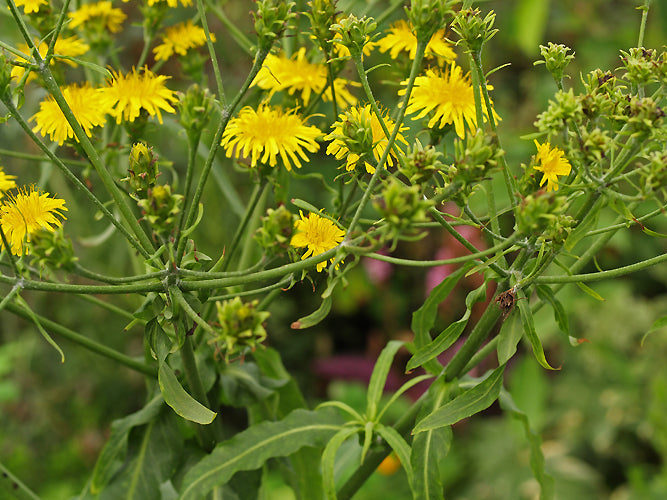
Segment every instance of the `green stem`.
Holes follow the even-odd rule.
[[[222,9],[215,2],[207,1],[206,8],[207,10],[212,12],[222,23],[225,27],[227,31],[237,43],[248,55],[252,56],[252,52],[253,44],[237,26],[237,25],[230,21]]]
[[[197,211],[198,204],[201,197],[216,154],[219,148],[222,135],[236,108],[247,91],[255,77],[261,68],[264,60],[268,54],[268,50],[264,51],[258,50],[251,70],[242,87],[235,97],[231,104],[223,109],[221,120],[214,136],[212,144],[209,150],[209,154],[202,169],[202,171],[189,208],[184,227],[190,227],[194,221]],[[186,242],[187,238],[179,238],[177,256],[182,255]]]
[[[46,328],[50,331],[87,349],[92,352],[112,360],[122,365],[152,378],[157,379],[157,372],[156,368],[145,364],[102,344],[75,332],[55,322],[44,317],[28,311],[25,308],[13,303],[8,303],[5,309],[20,317],[32,322],[34,317]]]
[[[82,148],[101,179],[107,191],[112,197],[121,214],[125,223],[130,227],[144,249],[149,255],[154,249],[150,240],[139,224],[126,197],[116,185],[113,178],[103,163],[97,151],[77,120],[63,95],[48,66],[37,51],[34,55],[45,87],[56,102],[72,129]]]
[[[237,228],[229,248],[224,250],[215,264],[209,271],[215,272],[219,271],[225,273],[237,249],[258,202],[269,184],[264,180],[261,182],[255,185],[249,201],[243,218]]]
[[[407,107],[408,102],[421,64],[426,46],[428,41],[418,40],[415,58],[412,65],[405,94],[402,102],[399,106],[399,112],[395,124],[394,129],[390,135],[374,99],[363,65],[361,52],[352,55],[363,88],[370,101],[370,104],[380,123],[386,136],[388,137],[388,142],[386,147],[375,171],[371,178],[352,219],[346,233],[346,240],[349,240],[373,191],[374,186],[378,181],[383,170],[387,159],[393,146],[400,129]],[[403,163],[404,159],[399,155],[397,155],[399,162]]]
[[[640,8],[642,11],[642,19],[641,19],[639,35],[638,40],[637,47],[642,47],[644,42],[645,29],[647,21],[649,8],[650,8],[651,0],[645,0],[644,5]]]
[[[5,156],[21,159],[34,161],[38,162],[42,162],[47,161],[52,159],[48,157],[40,155],[27,153],[4,149],[0,148],[0,155]],[[87,167],[90,165],[87,161],[68,159],[61,160],[64,164],[68,164],[72,166],[83,167]]]
[[[163,279],[168,273],[168,271],[157,271],[143,275],[124,277],[114,277],[100,274],[84,268],[78,264],[75,264],[74,273],[86,278],[110,284],[121,284],[156,279]]]
[[[134,293],[163,292],[165,287],[163,282],[140,283],[120,285],[122,284],[110,285],[83,285],[75,284],[55,283],[3,276],[0,276],[0,283],[8,284],[13,286],[20,281],[22,289],[49,292],[89,294],[119,294]]]
[[[481,252],[458,232],[454,228],[435,208],[431,208],[430,211],[431,215],[460,243],[467,249],[476,255]],[[494,263],[490,263],[489,267],[501,276],[507,276],[507,271]],[[481,259],[485,261],[489,259]]]
[[[202,0],[196,0],[197,8],[202,26],[205,32],[207,46],[214,72],[220,104],[225,107],[226,99],[224,89],[217,58],[208,25],[206,15],[206,11]]]
[[[24,131],[30,138],[48,157],[59,169],[63,175],[79,189],[108,220],[112,223],[134,248],[146,258],[150,258],[150,253],[142,247],[141,243],[129,232],[127,228],[120,223],[108,209],[67,167],[46,145],[31,129],[16,107],[11,99],[8,95],[3,95],[0,99]]]
[[[542,276],[535,279],[535,283],[567,283],[591,281],[599,281],[601,280],[615,278],[646,269],[654,265],[667,261],[667,253],[633,264],[611,270],[582,274],[550,276]]]

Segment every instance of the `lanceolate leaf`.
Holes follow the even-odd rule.
[[[561,331],[567,335],[570,336],[568,318],[564,308],[551,289],[548,285],[537,285],[536,291],[538,296],[542,301],[551,305],[554,311],[554,317]]]
[[[183,452],[184,442],[174,415],[170,412],[162,412],[158,418],[148,423],[143,430],[143,434],[131,446],[129,459],[121,470],[101,492],[97,498],[101,500],[162,500],[160,486],[171,479],[174,471],[183,458]]]
[[[335,460],[336,454],[341,445],[350,437],[359,431],[359,427],[345,427],[332,437],[327,444],[322,454],[321,463],[324,487],[325,497],[329,500],[336,500],[335,469]]]
[[[284,419],[276,422],[264,422],[253,426],[222,443],[218,444],[214,450],[191,469],[185,476],[181,490],[181,500],[198,500],[216,486],[224,484],[239,470],[253,470],[262,466],[269,458],[286,456],[305,446],[321,446],[328,441],[333,434],[340,430],[339,419],[334,412],[295,410]]]
[[[431,342],[417,350],[407,364],[406,369],[408,372],[426,363],[439,355],[453,344],[459,337],[465,328],[471,313],[473,305],[486,297],[486,282],[479,287],[468,294],[466,298],[466,311],[461,319],[451,324]]]
[[[667,315],[665,315],[655,321],[647,332],[643,335],[641,342],[642,347],[644,343],[649,334],[653,332],[662,328],[667,327]]]
[[[554,497],[554,481],[552,477],[545,472],[545,460],[541,448],[541,439],[539,435],[534,432],[530,426],[527,415],[518,408],[514,402],[510,394],[506,390],[501,389],[499,400],[501,407],[522,423],[527,438],[530,444],[530,465],[534,476],[540,485],[541,489],[540,496],[540,500],[552,500]]]
[[[378,410],[378,405],[382,396],[386,382],[387,377],[396,352],[403,346],[404,342],[395,340],[389,342],[382,351],[375,364],[370,380],[367,393],[367,408],[366,413],[367,417],[370,421],[374,421]]]
[[[440,473],[440,463],[448,453],[452,438],[451,426],[445,426],[437,429],[433,429],[419,433],[413,438],[410,461],[414,472],[413,485],[413,500],[443,500],[443,488]],[[443,402],[447,400],[451,384],[446,384],[443,378],[439,378],[433,383],[418,415],[417,422],[437,408],[441,407]]]
[[[487,408],[497,399],[502,383],[502,378],[505,368],[504,364],[492,372],[481,382],[472,388],[465,391],[455,398],[433,412],[419,422],[413,430],[413,434],[439,428],[456,423],[464,418],[471,416]]]
[[[217,414],[206,407],[197,401],[184,390],[173,371],[166,362],[162,362],[159,367],[158,376],[159,386],[165,401],[178,415],[188,420],[204,425],[210,424],[215,418]]]
[[[164,400],[161,394],[158,394],[143,408],[135,413],[113,422],[111,428],[111,432],[108,440],[101,452],[94,469],[91,484],[91,492],[95,494],[102,490],[112,477],[120,468],[125,460],[127,452],[128,438],[130,431],[135,427],[146,424],[155,419],[159,413],[164,404]]]
[[[299,319],[291,324],[291,329],[304,329],[318,324],[326,317],[331,309],[333,299],[331,295],[324,298],[319,308],[312,313]]]
[[[535,356],[540,365],[547,369],[553,370],[557,369],[550,366],[546,359],[541,342],[537,334],[531,309],[528,300],[517,300],[516,302],[519,309],[523,326],[524,332],[530,342]],[[518,291],[519,299],[524,299],[525,296],[522,291]]]
[[[413,489],[413,471],[410,459],[410,447],[400,434],[392,427],[385,426],[380,424],[376,428],[377,432],[389,445],[398,457],[406,473],[409,485]]]
[[[467,264],[450,275],[433,289],[424,303],[418,310],[413,313],[411,328],[415,335],[414,344],[418,351],[432,342],[430,331],[434,324],[436,319],[439,304],[447,298],[455,286],[472,264]],[[424,368],[433,373],[439,373],[442,368],[439,363],[434,361],[425,365]]]

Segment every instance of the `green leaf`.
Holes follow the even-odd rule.
[[[210,424],[217,414],[204,406],[187,393],[178,380],[174,372],[169,365],[166,359],[170,352],[172,346],[171,341],[155,317],[145,325],[145,335],[157,357],[158,365],[158,381],[160,389],[166,403],[180,416],[186,419],[202,425]]]
[[[667,327],[667,315],[664,316],[656,320],[642,338],[640,346],[641,345],[642,347],[644,343],[649,334],[653,332],[662,328]]]
[[[382,351],[375,364],[370,380],[367,393],[367,404],[366,415],[369,421],[374,422],[377,415],[378,407],[384,391],[387,377],[396,353],[405,343],[401,341],[393,340],[388,343]]]
[[[439,355],[453,344],[459,337],[466,327],[469,318],[474,304],[486,298],[486,282],[468,294],[466,298],[466,311],[461,319],[451,324],[432,341],[426,345],[417,350],[407,364],[406,369],[407,373],[418,367],[423,365]]]
[[[412,465],[410,459],[410,455],[411,449],[403,437],[393,428],[379,424],[376,428],[377,433],[383,438],[396,454],[400,461],[402,466],[405,470],[410,488],[413,488],[414,479]]]
[[[336,454],[341,445],[350,437],[358,432],[358,427],[346,427],[337,432],[328,442],[322,454],[321,463],[324,488],[325,498],[332,500],[336,500],[335,469],[335,460]]]
[[[563,306],[557,299],[550,286],[546,285],[538,285],[536,288],[537,295],[542,301],[542,302],[550,304],[554,312],[554,318],[559,327],[562,332],[569,336],[570,334],[569,323],[567,315]]]
[[[583,291],[595,299],[601,301],[605,301],[605,299],[591,288],[581,282],[576,282],[577,286]]]
[[[520,421],[523,425],[525,434],[530,444],[530,465],[534,476],[540,485],[541,490],[540,495],[540,500],[553,500],[554,496],[554,479],[545,470],[545,459],[541,449],[541,439],[539,435],[533,431],[528,420],[528,416],[517,407],[508,391],[501,389],[499,400],[501,408],[512,415],[512,417]]]
[[[253,470],[262,466],[269,458],[286,456],[305,446],[321,446],[330,439],[333,434],[340,430],[339,417],[333,412],[313,412],[299,409],[289,414],[285,419],[275,422],[264,422],[255,425],[237,434],[229,440],[218,444],[213,451],[188,471],[183,480],[180,500],[198,500],[213,488],[226,483],[239,470]]]
[[[437,429],[433,429],[419,433],[413,438],[410,461],[414,472],[413,485],[413,500],[444,500],[443,489],[440,471],[440,464],[448,453],[452,438],[452,427],[446,426]],[[441,406],[448,396],[448,386],[442,378],[435,381],[429,390],[429,395],[423,405],[417,420],[419,421],[426,415]]]
[[[545,29],[549,11],[549,0],[520,0],[515,8],[513,33],[517,44],[524,53],[532,55],[538,51],[538,44],[543,41]]]
[[[419,422],[414,428],[413,433],[414,434],[451,425],[463,419],[471,416],[487,408],[497,399],[502,383],[502,376],[506,365],[502,365],[492,372],[482,381],[470,389],[466,390],[443,406],[437,409]]]
[[[33,492],[15,476],[0,462],[0,498],[8,500],[39,500],[39,497]]]
[[[539,364],[547,369],[554,370],[556,369],[550,366],[546,359],[541,342],[537,334],[532,313],[529,302],[525,297],[525,295],[521,289],[517,292],[519,296],[516,302],[520,312],[524,333],[527,337],[532,347],[533,352]]]
[[[291,324],[291,329],[304,329],[318,324],[326,317],[331,309],[333,299],[331,295],[324,298],[319,308],[312,313],[299,319]]]
[[[111,79],[112,75],[110,71],[106,68],[94,63],[70,56],[59,55],[55,55],[54,58],[68,60],[92,70],[100,74],[107,79]]]
[[[141,434],[131,441],[129,456],[123,468],[114,477],[111,482],[102,489],[97,498],[101,500],[162,500],[160,486],[171,479],[178,465],[182,462],[184,454],[184,441],[179,428],[176,417],[170,412],[162,412],[156,420],[152,420],[143,429]]]
[[[445,300],[462,277],[473,264],[467,264],[451,274],[433,289],[423,304],[418,310],[414,312],[412,317],[411,328],[415,335],[414,344],[418,351],[432,342],[430,331],[434,324],[436,319],[439,304]],[[440,373],[442,366],[438,362],[435,361],[424,364],[424,368],[431,373]]]
[[[210,424],[215,418],[217,413],[210,410],[196,400],[184,390],[173,371],[166,362],[162,362],[159,367],[158,372],[158,378],[159,386],[165,401],[178,415],[186,419],[199,424],[204,425]]]
[[[145,425],[156,418],[164,404],[164,400],[161,394],[158,394],[140,410],[112,423],[110,435],[99,456],[94,468],[90,488],[92,493],[96,494],[103,489],[123,464],[126,457],[128,445],[128,438],[131,430],[135,427]]]
[[[523,330],[519,327],[515,315],[513,315],[510,321],[505,321],[502,325],[498,338],[497,355],[499,364],[504,364],[514,355],[517,349],[517,346],[523,335]]]

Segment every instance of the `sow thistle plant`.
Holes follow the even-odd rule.
[[[446,460],[452,425],[486,409],[498,399],[504,411],[524,417],[503,386],[503,373],[524,337],[542,368],[553,371],[532,314],[546,304],[567,339],[577,345],[576,332],[569,330],[557,292],[573,282],[594,296],[587,282],[616,278],[666,262],[665,253],[619,268],[581,273],[614,235],[636,225],[652,236],[665,236],[650,228],[665,211],[667,54],[641,46],[620,52],[619,68],[600,68],[578,78],[566,72],[574,53],[563,45],[541,46],[541,61],[555,79],[554,94],[525,140],[534,153],[517,166],[509,162],[492,93],[493,72],[482,66],[481,50],[492,50],[496,15],[453,0],[413,0],[403,12],[397,3],[372,17],[339,9],[334,0],[300,2],[257,0],[252,13],[253,36],[247,36],[226,19],[223,6],[201,2],[80,3],[6,0],[18,30],[0,43],[0,96],[13,132],[26,135],[43,154],[37,162],[54,166],[42,180],[10,167],[10,151],[0,172],[0,225],[2,237],[2,314],[26,318],[54,348],[63,337],[146,377],[146,407],[115,422],[82,497],[132,496],[136,477],[146,498],[208,498],[207,494],[244,497],[234,474],[285,465],[279,469],[298,498],[351,498],[389,454],[401,465],[414,498],[443,498],[441,463]],[[314,409],[283,364],[269,307],[287,300],[294,285],[308,279],[320,306],[292,317],[292,329],[305,329],[326,320],[335,295],[362,257],[408,267],[453,266],[413,315],[409,340],[389,339],[372,372],[363,415],[340,400],[327,401]],[[35,311],[23,297],[23,293],[125,295],[128,335],[143,336],[143,360],[113,349]],[[84,229],[67,221],[68,205],[78,220],[102,218],[114,232],[104,244],[128,257],[127,269],[82,266]],[[408,260],[395,253],[400,243],[443,234],[464,245],[467,255],[441,260]],[[441,332],[434,332],[440,302],[469,274],[478,274],[481,284],[467,294],[464,314]],[[405,372],[420,370],[386,401],[381,394],[398,350],[410,353]],[[553,498],[553,479],[546,473],[538,437],[527,427],[533,471],[545,498]],[[387,409],[412,386],[427,381],[428,389],[397,422],[387,421]],[[246,54],[252,68],[237,87],[219,69],[232,50]],[[475,379],[468,372],[494,351],[497,366]],[[249,424],[243,429],[225,415],[228,405],[246,410]],[[474,227],[487,239],[485,248],[463,237],[459,224]],[[121,33],[142,30],[143,44],[137,52],[126,45]],[[176,55],[190,81],[168,71],[165,62]],[[487,289],[494,294],[476,320],[471,319],[472,306],[487,299]],[[338,450],[345,444],[358,450],[354,464]],[[153,433],[154,425],[173,430],[173,442]],[[64,198],[49,194],[64,183],[71,189]],[[213,34],[209,22],[215,16],[225,27]],[[379,67],[392,75],[394,87],[378,76]],[[239,47],[223,47],[223,30]],[[239,214],[234,211],[233,198],[246,201]],[[333,472],[341,467],[352,472],[338,479]],[[439,355],[455,349],[445,365]]]

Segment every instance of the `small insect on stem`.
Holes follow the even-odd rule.
[[[513,287],[499,294],[495,301],[503,312],[502,316],[504,320],[513,310],[515,306],[516,302],[516,287]]]

